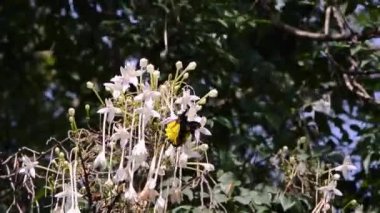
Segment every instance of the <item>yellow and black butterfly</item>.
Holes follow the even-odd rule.
[[[166,134],[166,136],[171,144],[175,147],[181,146],[181,145],[185,143],[188,138],[193,135],[194,135],[194,131],[201,126],[199,122],[192,121],[188,121],[186,115],[187,111],[186,111],[180,115],[177,119],[168,123],[165,130]]]

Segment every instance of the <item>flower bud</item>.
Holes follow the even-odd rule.
[[[159,90],[160,88],[160,93],[164,93],[167,89],[167,86],[165,85],[160,85]]]
[[[68,112],[69,116],[74,116],[75,114],[75,109],[73,108],[69,108]]]
[[[147,66],[148,62],[149,61],[145,58],[141,58],[139,64],[141,68],[143,68]]]
[[[190,71],[195,69],[197,65],[196,62],[190,62],[186,68],[185,70],[186,70]]]
[[[85,105],[85,110],[88,111],[90,110],[90,105],[88,104]]]
[[[179,70],[183,68],[183,65],[181,61],[177,61],[175,65],[177,70]]]
[[[63,152],[59,152],[59,158],[62,158],[63,159],[65,155]]]
[[[208,144],[202,144],[198,147],[201,151],[206,152],[207,151],[209,147]]]
[[[339,180],[340,179],[340,175],[338,174],[334,174],[333,177],[334,180]]]
[[[70,123],[73,123],[75,120],[73,116],[69,116],[69,119]]]
[[[215,89],[211,89],[213,90],[209,91],[208,96],[212,98],[214,98],[218,96],[218,91]]]
[[[197,104],[202,105],[204,105],[206,102],[206,98],[201,98],[197,103]]]
[[[156,79],[157,78],[160,76],[160,72],[157,70],[155,71],[153,71],[153,75]]]
[[[213,165],[209,163],[205,163],[203,164],[202,164],[205,170],[205,171],[210,172],[210,171],[214,171],[215,169],[214,165]]]
[[[147,72],[149,73],[153,73],[154,71],[154,66],[152,64],[148,64],[150,65],[147,65]]]
[[[89,80],[86,84],[87,88],[90,89],[94,89],[94,84],[90,81]]]
[[[183,76],[183,79],[188,79],[189,75],[189,73],[185,73]]]
[[[60,154],[60,148],[58,147],[57,146],[54,150],[55,154],[58,155]]]

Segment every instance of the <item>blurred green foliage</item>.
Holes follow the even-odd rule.
[[[84,115],[84,104],[90,103],[95,113],[97,99],[85,86],[86,81],[102,83],[118,72],[120,66],[129,60],[146,57],[162,70],[174,70],[173,63],[178,60],[198,62],[197,71],[191,75],[191,83],[201,95],[211,88],[219,89],[219,97],[206,108],[207,116],[211,118],[213,136],[207,139],[213,151],[213,160],[220,171],[230,171],[236,175],[218,177],[222,180],[236,178],[238,190],[233,198],[237,203],[246,204],[252,200],[257,211],[264,206],[271,206],[272,198],[271,190],[278,178],[271,175],[273,168],[267,160],[283,146],[294,148],[299,137],[309,135],[316,148],[355,155],[358,163],[365,162],[362,170],[355,174],[355,180],[362,184],[356,185],[354,180],[345,184],[344,194],[348,194],[347,202],[354,197],[368,209],[378,210],[380,195],[379,168],[378,164],[380,148],[378,142],[379,107],[372,95],[380,89],[379,72],[379,42],[373,42],[373,38],[379,37],[380,16],[379,1],[373,0],[334,1],[262,0],[209,0],[170,0],[92,1],[38,0],[22,1],[6,0],[0,3],[0,144],[2,153],[10,153],[22,146],[42,148],[49,137],[64,138],[69,125],[66,112],[69,107],[74,107]],[[300,35],[283,27],[285,23],[298,29],[323,35],[327,6],[334,6],[341,15],[347,35],[338,39],[328,36],[316,38]],[[316,112],[315,121],[319,130],[318,135],[312,136],[305,122],[300,119],[300,109],[318,100],[326,93],[331,94],[331,104],[335,117]],[[274,210],[295,212],[292,197],[280,197],[272,206]],[[342,30],[339,21],[330,21],[330,34],[337,34]],[[246,207],[226,206],[232,211],[242,210]],[[331,130],[331,123],[335,124],[335,130]],[[304,201],[300,198],[296,198],[298,203]],[[362,88],[369,96],[363,95]]]

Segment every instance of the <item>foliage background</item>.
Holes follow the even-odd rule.
[[[70,107],[76,107],[78,113],[84,114],[84,104],[89,103],[94,107],[97,99],[85,86],[85,81],[99,82],[99,86],[117,72],[126,61],[145,57],[158,66],[164,75],[174,70],[173,63],[178,60],[197,62],[198,68],[191,76],[190,83],[201,96],[211,88],[219,89],[219,97],[204,110],[211,121],[213,136],[207,139],[213,153],[216,168],[236,174],[234,178],[241,183],[236,191],[236,196],[246,188],[251,189],[258,186],[277,186],[279,179],[268,160],[275,153],[285,145],[292,149],[300,137],[306,135],[313,141],[312,146],[327,153],[338,153],[342,161],[344,154],[352,154],[354,163],[362,168],[348,181],[342,181],[338,186],[347,197],[335,204],[338,209],[354,198],[367,210],[380,208],[376,201],[380,199],[378,130],[379,118],[379,108],[375,97],[380,87],[379,76],[379,43],[375,39],[380,36],[380,16],[379,1],[373,0],[334,1],[262,0],[212,0],[208,1],[192,0],[91,1],[39,0],[22,1],[4,0],[0,5],[0,141],[2,157],[24,146],[41,149],[50,137],[65,138],[68,126],[66,110]],[[331,106],[335,116],[317,113],[315,121],[319,130],[317,134],[311,128],[310,121],[301,120],[298,112],[327,93],[331,94]],[[337,7],[349,28],[344,36],[334,38],[342,29],[337,21],[330,21],[330,34],[323,36],[323,28],[327,5]],[[299,35],[300,30],[316,33],[320,36]],[[333,162],[334,156],[326,155],[324,160]],[[232,211],[238,207],[231,204],[228,208]],[[362,95],[361,86],[369,95]],[[280,211],[276,205],[269,207]],[[3,192],[1,199],[7,199]],[[350,76],[349,82],[344,76]]]

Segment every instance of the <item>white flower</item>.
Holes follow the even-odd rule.
[[[110,80],[113,82],[118,82],[122,85],[124,93],[131,85],[137,86],[138,82],[138,78],[137,77],[142,75],[142,71],[138,70],[137,72],[135,69],[132,65],[127,64],[124,68],[122,67],[120,67],[121,76],[116,76]]]
[[[343,195],[341,191],[337,189],[336,188],[337,184],[336,180],[332,180],[328,185],[318,188],[318,190],[322,191],[324,195],[324,198],[329,201],[329,200],[333,199],[335,195],[340,196],[342,196]]]
[[[161,196],[159,196],[159,197],[156,201],[155,206],[154,208],[156,212],[161,213],[163,213],[165,209],[165,203],[166,203],[165,199]]]
[[[195,102],[193,101],[196,101],[200,99],[198,96],[190,94],[190,90],[186,89],[184,89],[183,92],[182,97],[178,98],[175,102],[176,104],[180,104],[181,106],[181,112],[184,112],[187,108],[187,106],[191,106],[189,105]]]
[[[214,165],[213,165],[209,163],[202,163],[201,165],[203,166],[206,172],[214,171],[215,169]]]
[[[116,140],[120,140],[120,147],[125,147],[127,143],[130,136],[129,131],[128,133],[127,129],[120,125],[115,125],[114,127],[115,133],[111,136],[111,140],[118,141]]]
[[[333,170],[342,172],[342,174],[345,180],[349,179],[348,178],[348,173],[351,171],[357,170],[357,167],[354,165],[352,163],[349,155],[345,156],[345,157],[342,165],[336,166],[338,167],[333,168]]]
[[[24,174],[25,174],[32,177],[33,178],[35,178],[35,168],[34,168],[38,163],[39,162],[35,161],[32,162],[29,157],[25,156],[22,156],[22,166],[23,166],[19,171],[19,173]],[[25,178],[24,181],[26,180]]]
[[[111,91],[112,93],[113,98],[116,99],[122,94],[123,90],[123,85],[119,82],[117,81],[113,83],[106,83],[102,84],[106,87],[106,89]]]
[[[58,198],[59,198],[64,200],[65,205],[64,209],[67,210],[64,212],[68,212],[68,210],[70,207],[75,210],[73,207],[72,198],[73,196],[79,198],[83,197],[83,195],[77,192],[74,192],[73,187],[72,189],[71,184],[65,184],[63,185],[62,186],[62,191],[58,193],[53,197]],[[72,209],[71,211],[73,211]]]
[[[132,151],[132,155],[137,156],[146,156],[148,153],[146,148],[145,141],[144,139],[140,140],[139,140],[137,144],[134,147]]]
[[[169,158],[172,163],[175,162],[175,158],[176,152],[175,153],[176,149],[174,148],[175,147],[171,145],[165,150],[164,155],[168,158]]]
[[[177,187],[173,187],[172,189],[171,187],[170,193],[169,191],[170,199],[171,203],[175,204],[176,203],[180,203],[182,200],[182,195],[181,188]]]
[[[79,197],[79,198],[83,196],[83,195],[79,194],[81,193],[75,192],[74,194],[74,191],[71,186],[70,184],[66,184],[62,186],[63,190],[55,195],[54,197],[59,198],[68,199],[66,198],[71,198],[72,195]]]
[[[208,129],[204,127],[206,125],[207,119],[206,117],[201,117],[200,122],[199,120],[200,126],[200,128],[197,128],[194,132],[194,136],[197,142],[200,140],[200,135],[201,133],[205,135],[210,136],[211,134],[211,133]]]
[[[119,167],[116,171],[116,173],[114,177],[114,181],[117,183],[119,183],[127,179],[128,178],[128,174],[124,168],[123,167]]]
[[[198,121],[198,123],[201,118],[197,115],[198,107],[196,104],[191,102],[188,106],[189,106],[188,110],[186,114],[187,116],[187,120],[190,121]]]
[[[165,119],[162,120],[161,124],[165,125],[169,123],[178,119],[178,116],[172,111],[171,110],[170,116],[165,118]]]
[[[110,99],[106,99],[105,102],[106,106],[105,107],[98,110],[97,113],[103,114],[107,115],[107,118],[106,118],[109,123],[112,122],[115,116],[116,115],[121,113],[122,112],[120,108],[118,108],[114,107],[112,101]]]
[[[136,96],[135,96],[134,100],[137,101],[139,101],[154,100],[160,96],[160,92],[151,90],[150,86],[149,84],[145,84],[142,89],[142,92]]]
[[[77,208],[73,207],[71,208],[66,212],[69,213],[80,213],[80,210]]]
[[[105,156],[105,152],[103,151],[101,151],[95,159],[93,165],[94,169],[100,170],[101,171],[105,169],[107,165],[106,157]]]
[[[144,126],[145,126],[152,116],[153,117],[160,118],[160,114],[156,111],[153,108],[153,100],[151,99],[149,99],[145,101],[143,107],[136,109],[136,112],[142,114],[143,116],[143,122]]]
[[[135,190],[132,185],[131,183],[128,189],[124,194],[124,198],[129,201],[134,203],[135,202],[137,201],[137,194]]]
[[[154,201],[154,200],[159,194],[155,189],[150,187],[149,181],[152,181],[152,179],[149,179],[148,182],[144,188],[139,194],[139,200],[148,201]]]
[[[181,152],[179,156],[179,166],[181,167],[185,167],[187,163],[188,160],[192,158],[198,158],[202,156],[197,152],[192,150],[190,147],[191,144],[189,143],[185,143],[181,148],[180,150]]]

